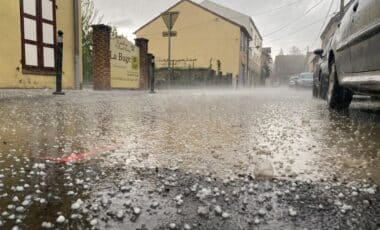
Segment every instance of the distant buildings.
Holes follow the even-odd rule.
[[[340,16],[341,18],[340,12],[338,12],[332,17],[331,18],[325,27],[320,37],[322,42],[322,48],[325,48],[333,34],[335,33],[336,28],[337,28],[340,21]],[[344,10],[346,12],[354,1],[352,0],[350,0],[346,5]]]
[[[282,83],[286,83],[289,79],[292,76],[297,75],[303,72],[307,72],[308,70],[308,59],[306,55],[277,55],[275,61],[274,68],[274,72],[275,80],[276,80]]]
[[[173,28],[177,35],[172,38],[172,52],[171,52],[174,68],[210,68],[224,75],[237,76],[240,85],[249,86],[253,86],[255,78],[259,78],[261,73],[261,64],[262,38],[252,19],[248,16],[207,0],[199,4],[189,0],[181,0],[165,12],[174,11],[179,12],[179,16]],[[166,68],[168,65],[168,38],[163,36],[163,32],[168,30],[160,15],[143,26],[135,32],[138,37],[148,38],[149,42],[149,51],[155,55],[157,68]]]
[[[325,27],[320,36],[322,45],[321,47],[322,49],[326,49],[326,48],[333,36],[337,28],[341,18],[341,13],[339,12],[334,15],[331,18]],[[312,53],[308,53],[307,55],[308,61],[308,70],[309,72],[313,72],[316,70],[316,66],[320,57],[316,56]],[[350,6],[354,1],[350,0],[345,6],[344,8],[345,12],[347,11]]]
[[[269,78],[272,72],[273,64],[273,60],[271,56],[272,49],[269,47],[264,47],[263,49],[262,47],[261,64],[262,67],[260,79],[258,79],[257,84],[260,85],[265,85],[265,81]]]
[[[10,1],[1,1],[0,6],[0,14],[2,18],[0,21],[0,29],[2,33],[0,37],[0,88],[54,88],[56,80],[56,53],[57,31],[61,29],[64,33],[63,68],[63,88],[78,88],[82,80],[81,65],[80,12],[80,1],[74,0],[57,1],[55,0],[12,0]]]

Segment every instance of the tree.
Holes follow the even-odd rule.
[[[98,10],[96,10],[94,4],[94,0],[81,0],[81,7],[82,15],[81,19],[82,25],[82,40],[83,70],[83,74],[84,82],[92,82],[92,30],[91,26],[95,24],[100,24],[103,18],[99,14]]]
[[[116,38],[123,37],[119,35],[116,27],[114,26],[113,25],[111,32],[111,38]]]
[[[268,59],[263,63],[261,74],[261,84],[264,85],[265,85],[265,80],[269,78],[272,72],[271,65],[273,62],[273,60],[271,56],[270,55],[266,58]]]
[[[292,46],[289,53],[291,55],[301,55],[302,53],[301,49],[295,46]]]

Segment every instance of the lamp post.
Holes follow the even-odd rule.
[[[62,90],[62,72],[63,46],[63,33],[62,31],[58,31],[57,49],[56,64],[56,91],[52,94],[57,95],[65,95],[64,91],[63,93]]]

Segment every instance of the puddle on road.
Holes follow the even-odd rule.
[[[2,218],[9,218],[9,214],[17,208],[10,205],[16,195],[21,203],[32,194],[34,200],[31,209],[35,215],[45,216],[47,221],[55,222],[60,212],[69,214],[72,201],[69,194],[73,189],[79,198],[85,198],[89,195],[84,181],[89,180],[102,182],[97,177],[104,168],[110,168],[114,165],[122,165],[126,167],[169,168],[215,175],[222,178],[238,174],[254,174],[259,169],[273,171],[274,177],[318,180],[322,179],[329,180],[336,179],[348,182],[354,180],[371,180],[380,185],[380,105],[369,103],[355,103],[347,113],[337,113],[328,111],[323,102],[312,99],[309,92],[298,92],[281,89],[274,91],[265,91],[259,89],[253,92],[244,91],[240,92],[216,90],[206,91],[199,90],[163,91],[155,95],[150,95],[139,92],[76,92],[61,98],[55,98],[50,96],[7,99],[0,99],[0,210]],[[87,153],[107,146],[119,146],[116,150],[92,155],[89,160],[73,165],[47,164],[49,168],[46,175],[36,175],[39,170],[33,166],[44,159],[68,157],[72,154]],[[44,220],[20,213],[12,217],[28,223],[39,223]],[[19,185],[26,191],[18,196],[14,191]],[[79,220],[70,224],[84,224]],[[47,199],[49,207],[44,204]],[[266,162],[267,166],[259,162]]]
[[[222,177],[237,173],[246,174],[253,174],[258,163],[263,160],[271,162],[275,177],[294,177],[314,180],[335,178],[349,180],[353,178],[371,178],[379,184],[380,126],[380,105],[365,102],[355,103],[347,113],[337,113],[328,111],[322,101],[313,100],[307,91],[290,91],[286,89],[278,89],[267,91],[260,89],[252,92],[246,91],[240,92],[217,90],[184,90],[162,91],[155,95],[117,91],[105,93],[81,92],[58,99],[48,96],[23,99],[18,98],[1,100],[0,123],[0,142],[9,144],[0,144],[0,152],[7,155],[13,148],[33,158],[54,157],[66,157],[73,153],[80,153],[114,144],[120,145],[120,149],[104,160],[112,164],[124,162],[131,165],[145,167],[177,167],[189,171],[210,172]]]

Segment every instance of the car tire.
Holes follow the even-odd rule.
[[[328,78],[327,81],[321,72],[320,75],[320,88],[319,97],[324,100],[327,100],[328,88]]]
[[[336,65],[333,61],[330,68],[329,83],[327,95],[327,101],[329,108],[338,110],[343,109],[347,109],[350,105],[353,98],[353,92],[348,89],[339,85],[336,68]]]
[[[312,92],[314,98],[318,98],[319,96],[318,88],[316,87],[315,83],[313,83],[313,87]]]

